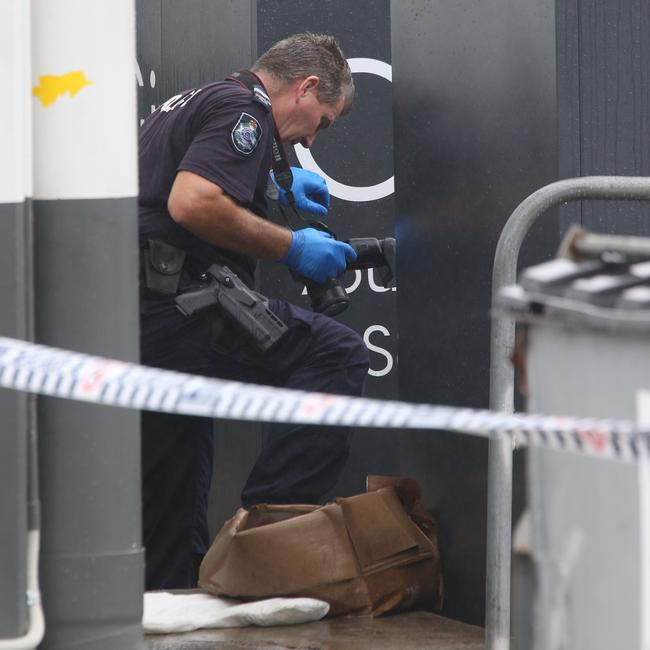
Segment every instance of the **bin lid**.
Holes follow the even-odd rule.
[[[521,322],[552,321],[567,325],[612,330],[650,331],[650,261],[622,255],[611,255],[612,251],[608,249],[607,254],[595,259],[573,259],[564,256],[523,270],[518,284],[503,288],[495,298],[495,315],[506,313]]]

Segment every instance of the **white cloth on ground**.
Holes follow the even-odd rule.
[[[274,598],[250,602],[221,598],[205,593],[178,594],[160,591],[144,593],[144,603],[143,626],[146,634],[183,632],[204,628],[226,628],[230,627],[287,625],[319,620],[329,612],[329,604],[320,600],[309,598]]]

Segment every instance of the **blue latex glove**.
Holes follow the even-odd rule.
[[[325,179],[315,172],[298,167],[291,167],[293,177],[292,190],[297,208],[310,213],[320,216],[324,216],[327,214],[330,202],[330,196]],[[279,201],[284,205],[288,205],[286,194],[283,189],[276,185],[279,191]],[[275,183],[273,172],[271,172],[271,177]]]
[[[280,261],[301,276],[322,283],[341,274],[345,270],[348,261],[353,262],[357,257],[355,250],[347,243],[337,240],[330,234],[314,228],[305,228],[292,232],[292,242],[288,252]]]

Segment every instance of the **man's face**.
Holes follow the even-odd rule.
[[[280,136],[284,143],[294,145],[299,143],[308,148],[313,144],[319,131],[330,127],[339,116],[344,107],[345,100],[342,96],[336,104],[328,104],[320,102],[317,97],[316,87],[310,87],[296,97],[295,103],[285,123],[281,129]]]

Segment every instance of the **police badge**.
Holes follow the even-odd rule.
[[[231,133],[231,140],[236,150],[240,153],[245,155],[249,155],[253,152],[262,136],[262,129],[257,119],[247,113],[243,112],[236,124]]]

